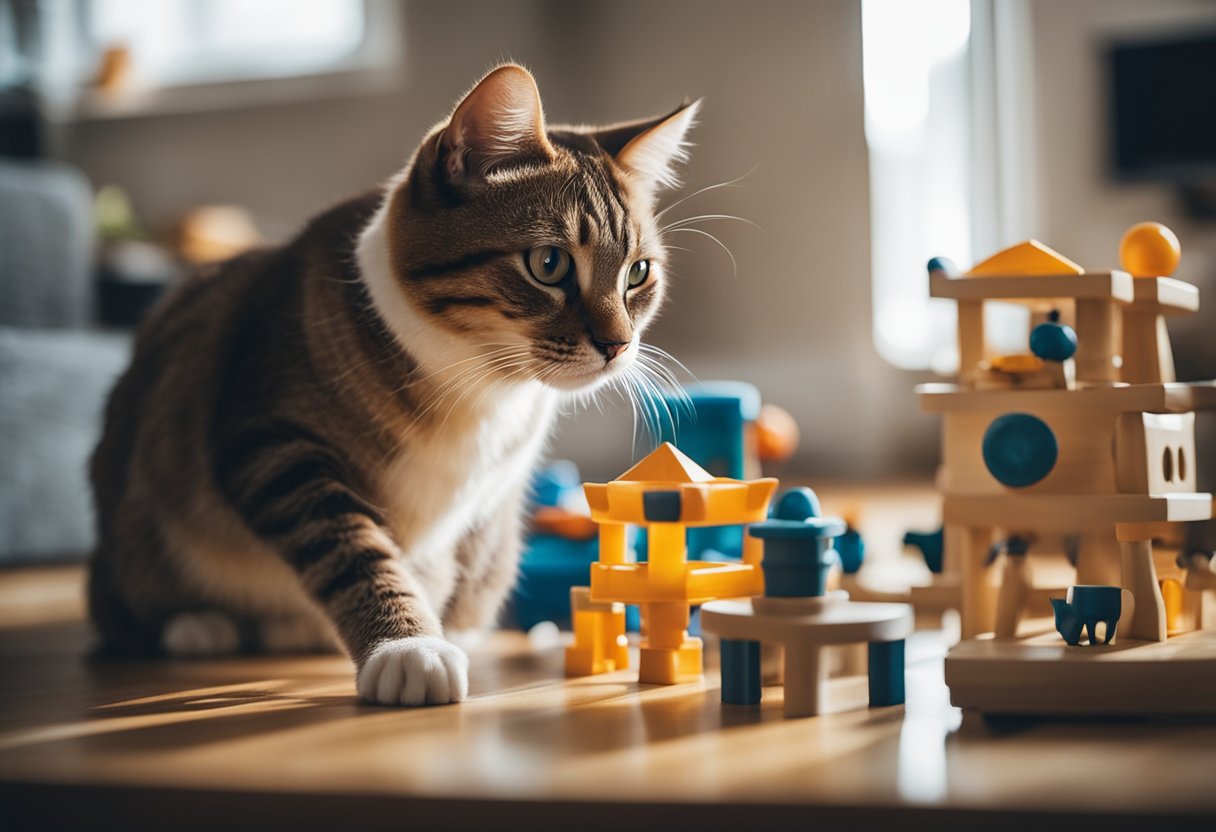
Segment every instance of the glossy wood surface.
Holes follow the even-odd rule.
[[[0,574],[0,828],[414,828],[595,829],[654,823],[681,829],[889,827],[991,829],[1102,821],[1104,829],[1149,827],[1167,817],[1171,829],[1215,827],[1216,725],[1191,722],[1028,723],[991,728],[951,707],[941,672],[945,642],[938,633],[918,633],[909,641],[908,706],[786,720],[780,687],[767,688],[759,708],[721,706],[713,670],[701,683],[656,687],[636,684],[636,670],[567,681],[559,645],[537,649],[520,634],[498,633],[472,658],[471,698],[462,705],[406,711],[358,705],[348,660],[337,656],[245,657],[203,661],[114,661],[88,656],[90,637],[75,598],[83,574],[76,568]],[[931,490],[921,488],[844,490],[827,508],[840,511],[853,498],[877,560],[891,559],[890,573],[915,568],[895,561],[894,534],[907,525],[929,528],[936,520]]]

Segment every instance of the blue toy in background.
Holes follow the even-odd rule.
[[[539,530],[534,526],[525,539],[517,580],[505,612],[505,618],[509,623],[526,631],[543,622],[551,621],[564,629],[571,625],[570,588],[587,583],[591,563],[598,561],[598,539],[594,534],[584,537],[575,537]],[[555,509],[578,506],[583,502],[582,484],[577,466],[572,462],[560,459],[544,467],[534,477],[532,515],[545,508]],[[636,607],[627,607],[626,625],[636,631],[639,623],[639,613]]]
[[[1075,356],[1078,345],[1078,339],[1075,331],[1067,325],[1060,322],[1060,314],[1058,310],[1052,310],[1049,314],[1048,321],[1035,326],[1030,335],[1029,344],[1032,354],[1045,361],[1063,362]]]
[[[902,539],[903,545],[919,549],[926,564],[932,573],[939,574],[943,571],[944,553],[944,527],[940,527],[935,531],[927,532],[907,531]]]
[[[677,417],[672,420],[661,420],[658,444],[669,441],[714,476],[744,479],[758,476],[755,452],[749,446],[748,432],[760,416],[761,396],[757,388],[744,382],[716,381],[690,385],[685,388],[687,400],[669,396],[666,401],[667,409]]]

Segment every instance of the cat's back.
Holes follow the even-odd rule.
[[[132,362],[114,389],[108,402],[103,437],[94,456],[91,472],[101,528],[136,479],[142,487],[154,490],[162,504],[189,503],[210,480],[209,460],[218,422],[230,417],[235,407],[245,411],[269,408],[276,391],[305,371],[300,360],[307,339],[304,297],[308,283],[332,278],[335,286],[347,276],[355,238],[377,206],[379,195],[369,194],[342,203],[315,217],[296,238],[282,245],[251,251],[225,262],[197,270],[176,287],[150,313],[138,333]]]

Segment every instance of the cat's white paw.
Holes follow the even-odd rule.
[[[172,618],[163,629],[161,639],[163,649],[171,655],[189,657],[216,656],[236,653],[240,645],[240,635],[236,624],[230,617],[219,612],[203,612],[181,613]]]
[[[465,698],[468,687],[468,658],[458,647],[440,638],[425,636],[388,641],[376,648],[367,658],[357,673],[357,691],[363,700],[376,704],[413,706],[457,702]]]

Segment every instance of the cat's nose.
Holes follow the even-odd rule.
[[[593,339],[594,346],[604,355],[606,362],[610,362],[617,356],[626,350],[629,345],[629,341],[602,341]]]

